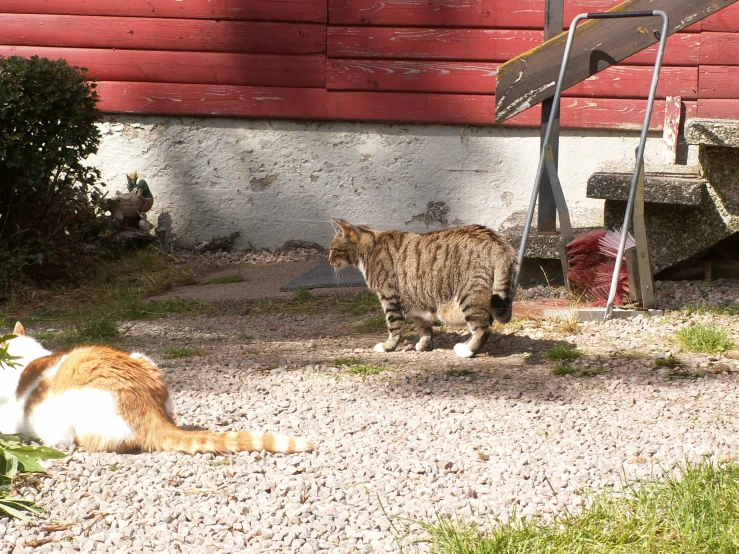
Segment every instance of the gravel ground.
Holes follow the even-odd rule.
[[[223,313],[134,323],[121,347],[144,350],[161,365],[173,395],[174,411],[179,424],[222,431],[247,429],[282,432],[306,437],[318,445],[315,453],[290,455],[256,453],[219,456],[160,453],[130,455],[75,453],[71,460],[53,461],[47,474],[24,477],[18,492],[46,507],[47,513],[32,524],[0,518],[0,552],[291,552],[373,553],[426,550],[423,533],[408,521],[432,521],[442,513],[487,525],[491,517],[507,518],[512,512],[547,519],[567,508],[574,512],[587,501],[589,492],[621,487],[623,477],[634,480],[655,475],[677,463],[707,455],[715,459],[739,455],[739,350],[713,356],[682,353],[672,338],[678,329],[697,322],[721,324],[739,345],[739,329],[734,316],[670,311],[664,317],[579,324],[579,329],[559,320],[517,320],[497,331],[480,357],[460,360],[451,350],[459,334],[442,330],[433,353],[417,353],[411,349],[382,355],[370,349],[380,336],[358,332],[356,325],[363,317],[337,312],[234,315]],[[722,280],[707,285],[692,283],[657,283],[658,298],[666,309],[703,302],[716,306],[739,302],[739,281]],[[555,376],[542,352],[561,342],[577,345],[584,355],[577,366],[599,372],[595,377]],[[345,374],[332,360],[349,355],[389,369],[366,377]],[[673,353],[686,363],[682,374],[654,366],[654,358]],[[200,356],[165,361],[166,350],[184,346],[203,350]],[[540,290],[535,295],[557,297],[559,292]]]

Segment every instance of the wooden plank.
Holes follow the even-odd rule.
[[[735,99],[739,98],[739,66],[701,66],[700,70],[699,87],[699,98],[704,99]]]
[[[644,179],[644,164],[642,163],[638,176],[636,187],[633,209],[633,227],[637,256],[637,261],[642,302],[642,307],[646,309],[653,308],[655,304],[653,275],[653,271],[649,251],[645,219],[645,203],[644,198],[645,194]]]
[[[329,90],[407,91],[412,92],[478,94],[493,94],[495,90],[495,77],[498,64],[481,62],[403,61],[385,60],[327,59],[326,85]]]
[[[641,289],[638,270],[638,259],[635,246],[625,249],[624,255],[624,259],[627,269],[627,273],[629,293],[629,300],[633,302],[642,300]]]
[[[700,99],[698,100],[696,117],[704,118],[725,119],[739,119],[739,99]]]
[[[649,46],[656,43],[661,29],[661,19],[656,17],[640,18],[638,22],[629,18],[592,20],[582,24],[578,29],[573,45],[572,53],[563,85],[565,89]],[[496,120],[500,122],[553,95],[565,47],[567,32],[502,65],[498,70]],[[670,15],[669,34],[695,23],[737,0],[683,0],[661,6]],[[609,11],[615,12],[638,11],[651,11],[655,4],[650,0],[628,0]]]
[[[682,98],[678,96],[667,96],[665,106],[665,113],[663,129],[662,148],[662,164],[675,164],[677,160],[678,144],[678,140],[681,126]]]
[[[437,94],[327,91],[322,89],[155,83],[141,83],[100,81],[97,89],[101,99],[100,110],[110,113],[138,113],[174,115],[289,118],[294,119],[319,119],[489,125],[493,123],[494,96],[485,95]],[[645,105],[644,101],[624,99],[564,99],[562,111],[563,128],[636,130],[641,127]],[[505,122],[511,126],[539,127],[541,109],[537,106]],[[652,130],[660,130],[663,121],[664,101],[656,101],[652,121]],[[685,102],[689,116],[695,113],[695,102]]]
[[[289,118],[326,119],[327,93],[324,89],[304,88],[250,87],[219,85],[116,82],[100,81],[97,90],[101,100],[98,106],[103,112],[173,115]]]
[[[619,66],[610,67],[602,72],[587,79],[565,90],[562,96],[604,97],[621,98],[648,98],[654,68],[646,67]],[[671,95],[678,95],[691,100],[697,98],[698,84],[698,67],[664,67],[661,71],[656,94],[656,98],[664,98]]]
[[[715,32],[706,32],[701,34],[700,61],[701,65],[739,65],[739,33]]]
[[[322,55],[288,56],[265,54],[249,54],[124,50],[112,50],[11,46],[0,46],[0,56],[20,56],[28,58],[34,55],[54,60],[64,58],[70,65],[88,68],[88,77],[109,81],[127,81],[185,83],[294,87],[325,87],[325,59]]]
[[[335,58],[441,60],[494,62],[505,62],[517,55],[541,44],[543,39],[543,31],[496,29],[473,29],[342,27],[329,26],[328,30],[327,47],[328,57]],[[675,35],[668,40],[663,65],[698,65],[699,57],[700,35]],[[629,65],[653,65],[657,48],[652,48],[627,59]]]
[[[332,25],[414,26],[427,27],[463,27],[525,29],[542,29],[545,18],[545,0],[518,0],[514,1],[492,0],[386,0],[371,3],[367,0],[331,0],[329,7],[329,20]],[[568,0],[565,4],[564,23],[567,27],[576,15],[583,12],[604,11],[618,4],[618,0]],[[700,26],[694,26],[689,29],[692,33],[700,31]]]
[[[716,13],[705,19],[702,23],[702,31],[739,31],[739,4],[734,4]]]
[[[488,63],[342,59],[328,59],[327,63],[326,82],[329,90],[359,90],[437,92],[475,94],[493,94],[495,90],[495,70],[498,64]],[[565,91],[565,96],[599,97],[606,98],[647,98],[653,69],[646,67],[615,66]],[[663,98],[670,94],[679,94],[688,99],[697,98],[698,70],[693,67],[668,67],[663,70],[657,93],[658,97]]]
[[[328,30],[327,43],[328,57],[337,58],[411,59],[499,62],[505,61],[529,49],[542,42],[543,33],[538,31],[472,29],[336,27],[330,26]]]
[[[141,17],[221,19],[311,22],[327,22],[327,0],[190,0],[185,1],[160,0],[0,0],[0,12],[23,14],[84,15]]]
[[[702,43],[701,40],[702,34],[697,34],[677,33],[668,38],[663,56],[663,66],[696,66],[700,64],[701,48]],[[658,46],[656,44],[624,59],[621,63],[625,65],[646,65],[653,66],[655,62]]]
[[[286,54],[313,54],[325,52],[325,26],[320,24],[197,20],[85,16],[0,14],[0,26],[3,43],[9,45],[93,48],[116,48],[127,49]]]

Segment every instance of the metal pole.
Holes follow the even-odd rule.
[[[659,45],[652,79],[644,122],[641,133],[639,146],[636,155],[636,165],[630,186],[629,194],[623,222],[621,236],[605,312],[604,319],[609,319],[612,315],[617,288],[633,207],[637,180],[644,163],[644,153],[651,115],[667,36],[669,19],[667,14],[660,10],[655,10],[649,15],[662,17],[663,22]]]
[[[556,120],[559,112],[559,103],[561,95],[563,80],[573,41],[575,28],[580,21],[586,18],[588,14],[578,14],[571,23],[568,35],[562,63],[556,85],[552,103],[552,108],[544,137],[541,143],[544,147],[542,148],[535,181],[519,250],[518,259],[518,270],[514,281],[513,296],[518,286],[520,271],[522,265],[529,234],[545,164],[545,147],[549,142],[554,121]]]

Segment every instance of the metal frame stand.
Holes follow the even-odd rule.
[[[576,28],[580,21],[587,19],[601,19],[647,17],[661,17],[663,21],[659,44],[639,145],[636,151],[636,160],[635,169],[630,186],[616,261],[604,318],[608,319],[612,316],[613,308],[632,212],[634,213],[635,238],[643,304],[647,308],[652,307],[654,302],[652,273],[649,257],[644,220],[644,154],[649,125],[668,31],[669,18],[663,10],[652,11],[589,13],[577,14],[570,26],[563,58],[554,93],[552,111],[544,136],[542,149],[529,208],[524,228],[518,256],[519,270],[522,265],[542,177],[545,171],[549,177],[560,223],[560,256],[566,284],[569,267],[566,246],[574,237],[567,207],[558,176],[551,143],[552,125],[559,111],[562,88]],[[518,273],[514,282],[514,292],[518,285]],[[635,198],[638,205],[634,211]]]

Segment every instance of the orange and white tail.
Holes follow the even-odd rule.
[[[162,422],[158,430],[147,445],[142,445],[144,450],[178,451],[191,454],[200,453],[229,453],[243,451],[259,451],[263,449],[269,452],[278,453],[289,453],[306,452],[314,450],[314,445],[306,439],[278,434],[255,432],[220,432],[185,430],[179,428],[168,422]]]

